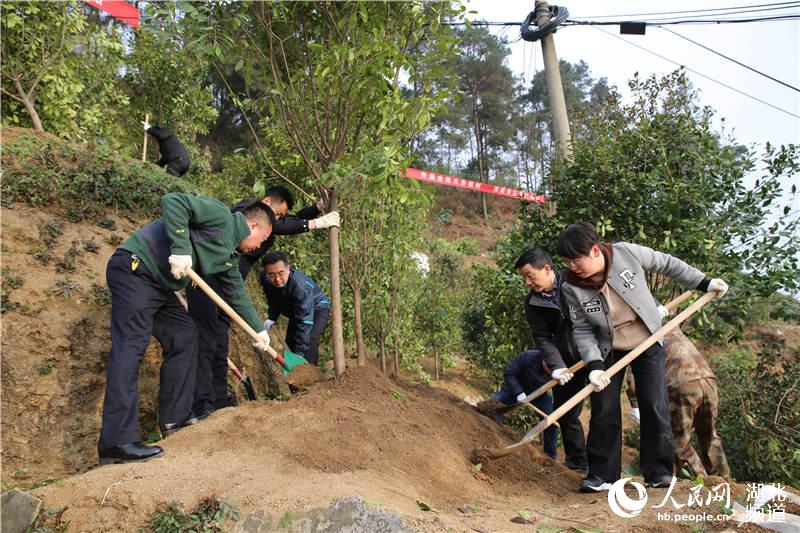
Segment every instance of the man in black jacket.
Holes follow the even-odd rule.
[[[193,412],[202,420],[216,409],[232,406],[232,399],[228,396],[227,377],[228,339],[230,320],[201,290],[190,285],[186,290],[189,313],[196,322],[199,332],[199,346]],[[273,228],[273,233],[258,249],[239,256],[239,269],[243,280],[274,243],[276,235],[292,235],[339,225],[339,214],[335,211],[319,217],[322,208],[319,203],[308,206],[298,212],[296,216],[286,216],[294,205],[294,197],[285,187],[277,186],[268,189],[261,202],[270,208],[278,219]],[[214,276],[203,276],[207,283],[225,299],[227,290]],[[252,204],[252,200],[245,200],[233,206],[230,211],[237,212]]]
[[[575,348],[571,333],[571,324],[568,314],[562,311],[561,289],[565,276],[563,272],[558,272],[553,269],[552,260],[548,253],[540,249],[529,249],[523,253],[514,266],[520,273],[531,290],[525,300],[524,306],[527,320],[531,330],[536,348],[542,353],[544,364],[550,373],[551,378],[559,380],[559,385],[553,389],[555,410],[562,405],[586,385],[586,373],[584,369],[573,375],[567,368],[581,360]],[[559,419],[565,452],[565,465],[571,469],[585,472],[588,467],[584,430],[579,418],[582,408],[581,402]]]
[[[303,357],[314,365],[318,364],[320,338],[330,318],[330,301],[319,286],[305,274],[291,267],[287,253],[275,251],[264,255],[264,271],[259,278],[268,306],[268,318],[263,324],[267,333],[282,313],[289,319],[285,342],[291,351]]]
[[[162,157],[155,163],[159,166],[166,167],[167,173],[179,177],[184,175],[189,170],[190,162],[189,154],[178,138],[169,129],[158,126],[151,127],[147,122],[143,122],[145,132],[153,137],[159,142],[159,152]]]

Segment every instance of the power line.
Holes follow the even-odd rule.
[[[791,15],[783,15],[767,17],[740,19],[688,19],[672,21],[661,21],[657,20],[649,21],[585,21],[570,19],[565,22],[564,26],[573,25],[601,26],[608,25],[619,25],[626,22],[644,22],[650,26],[658,26],[688,24],[718,24],[741,23],[764,22],[786,20],[795,20],[800,19],[800,14],[793,14]]]
[[[766,15],[766,11],[780,11],[793,10],[800,7],[800,2],[799,2],[792,5],[778,8],[760,9],[748,9],[723,13],[713,13],[683,16],[663,17],[656,17],[657,20],[669,21],[683,19],[696,19],[704,17],[731,17],[729,16],[750,13],[757,13]],[[778,14],[776,15],[785,15],[798,14],[791,11]],[[724,18],[720,20],[729,20]]]
[[[651,54],[685,69],[701,77],[718,84],[742,95],[796,118],[800,119],[800,115],[796,114],[772,104],[766,101],[735,88],[690,68],[680,63],[625,39],[603,29],[598,27],[593,28],[604,33]]]
[[[741,62],[723,54],[704,45],[667,28],[660,28],[693,44],[722,57],[734,63],[771,80],[800,93],[800,88],[791,85],[762,72]]]
[[[681,24],[719,24],[742,23],[763,22],[800,19],[800,14],[792,14],[790,15],[779,15],[767,17],[736,19],[687,19],[671,21],[656,20],[648,21],[597,21],[568,19],[562,26],[577,26],[581,25],[592,26],[619,25],[624,22],[644,22],[652,26],[678,25]],[[465,21],[463,22],[444,22],[443,25],[450,26],[485,26],[521,26],[521,21]]]
[[[798,2],[786,2],[774,3],[751,5],[733,6],[725,8],[711,8],[691,10],[643,13],[608,15],[598,15],[586,16],[582,18],[603,18],[626,17],[644,16],[665,15],[676,15],[688,13],[695,13],[721,11],[726,11],[738,9],[749,8],[784,6],[791,4],[795,4]]]

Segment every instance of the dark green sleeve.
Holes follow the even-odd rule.
[[[250,298],[245,289],[243,281],[237,263],[233,268],[229,269],[225,274],[229,283],[233,286],[234,290],[233,294],[230,299],[230,305],[256,332],[260,332],[264,329],[263,324]]]
[[[167,235],[171,242],[171,253],[177,255],[192,255],[192,250],[189,231],[189,225],[206,226],[222,226],[229,221],[231,215],[229,210],[225,205],[214,199],[208,197],[183,193],[168,193],[161,198],[161,211]]]

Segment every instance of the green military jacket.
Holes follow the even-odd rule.
[[[217,200],[203,196],[181,193],[168,193],[161,198],[162,217],[133,234],[121,247],[137,256],[147,268],[154,280],[167,290],[176,291],[186,286],[189,281],[188,277],[177,280],[172,276],[168,259],[170,255],[191,255],[193,267],[197,272],[208,276],[217,274],[223,285],[223,295],[236,312],[256,331],[261,331],[264,327],[245,289],[238,265],[237,245],[251,233],[243,213],[231,213],[229,208]]]

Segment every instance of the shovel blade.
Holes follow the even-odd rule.
[[[288,375],[294,367],[310,363],[305,359],[305,358],[286,349],[283,353],[286,365],[283,369],[284,375]]]
[[[247,397],[249,401],[253,401],[257,400],[257,398],[253,384],[249,376],[240,381],[245,389]]]

